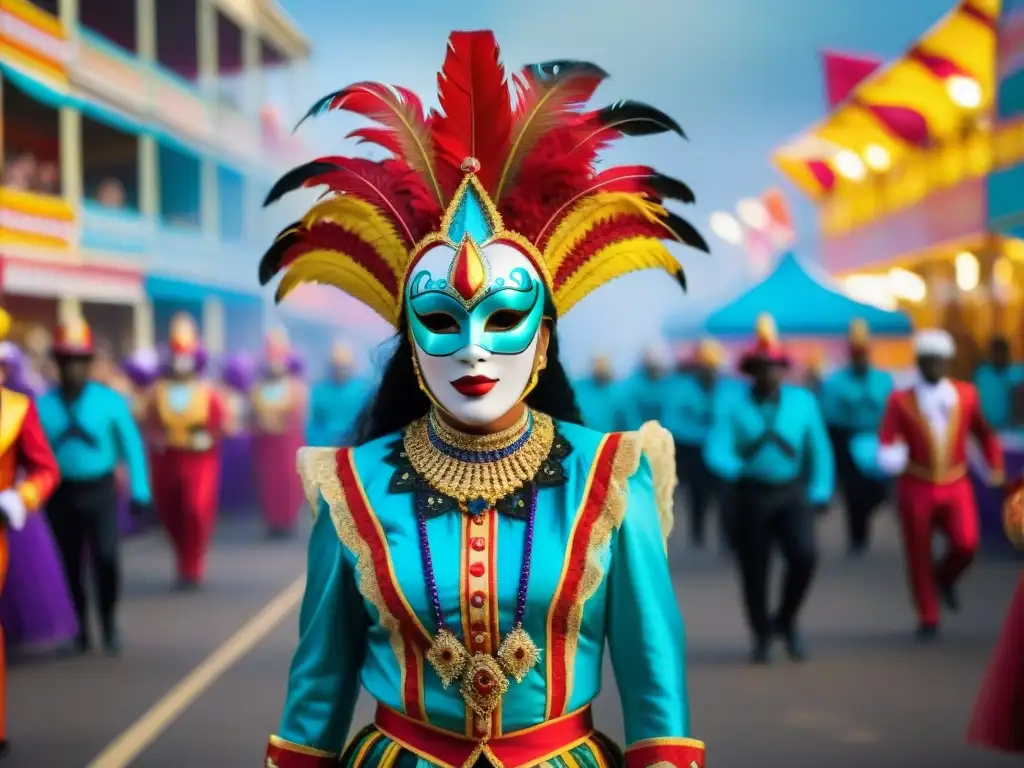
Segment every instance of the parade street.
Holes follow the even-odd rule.
[[[983,668],[1020,569],[1020,563],[983,560],[973,569],[963,589],[964,611],[947,622],[942,642],[934,647],[916,646],[894,526],[887,514],[880,517],[877,550],[863,561],[848,561],[841,553],[840,521],[834,512],[822,526],[823,564],[804,621],[812,659],[800,668],[780,658],[770,669],[746,665],[747,641],[739,611],[734,573],[727,560],[714,553],[693,554],[686,548],[682,524],[669,551],[688,630],[693,731],[708,743],[708,765],[717,768],[832,768],[991,767],[1017,765],[1020,757],[993,757],[964,746],[963,734]],[[297,604],[304,564],[304,541],[265,542],[256,523],[227,521],[221,524],[207,590],[195,595],[170,593],[170,554],[156,533],[129,541],[125,548],[124,656],[116,660],[97,655],[76,659],[20,662],[9,671],[10,768],[117,768],[128,764],[142,768],[257,768],[280,711],[290,655],[296,641]],[[619,740],[623,735],[611,671],[595,710],[600,727]],[[353,721],[358,726],[371,717],[372,706],[363,699]]]

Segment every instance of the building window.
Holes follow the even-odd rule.
[[[35,100],[8,80],[3,80],[1,113],[3,118],[2,148],[0,172],[0,183],[7,187],[51,195],[61,195],[60,146],[59,110]]]
[[[245,183],[241,174],[224,166],[218,166],[217,172],[218,178],[218,187],[219,231],[221,239],[227,241],[238,241],[244,237]]]
[[[136,0],[79,0],[79,22],[85,28],[124,49],[133,53],[137,53],[136,12]]]
[[[197,9],[195,0],[156,0],[156,11],[157,61],[161,67],[175,74],[181,79],[195,83],[198,79]]]
[[[243,33],[240,27],[223,14],[217,11],[218,62],[217,81],[217,97],[220,102],[240,111],[246,110],[243,52]]]
[[[200,210],[201,186],[201,161],[197,156],[163,144],[158,144],[159,185],[160,189],[160,219],[163,224],[178,228],[199,229],[201,222]]]
[[[138,213],[139,183],[139,142],[138,137],[83,115],[82,124],[83,193],[86,200],[110,209]]]

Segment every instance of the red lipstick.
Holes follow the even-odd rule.
[[[466,376],[451,382],[452,387],[465,397],[474,398],[478,398],[487,394],[494,388],[498,381],[484,376]]]

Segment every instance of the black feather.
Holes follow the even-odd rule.
[[[669,211],[662,219],[663,223],[675,234],[680,242],[693,248],[710,254],[710,249],[707,243],[700,233],[687,221],[679,216]]]
[[[333,102],[339,96],[347,89],[343,89],[331,93],[319,99],[298,122],[294,127],[293,132],[297,130],[306,120],[317,116],[330,109]]]
[[[675,120],[662,111],[642,102],[627,100],[621,100],[598,111],[595,120],[603,128],[612,129],[626,136],[645,136],[673,132],[686,139],[684,131]]]
[[[301,235],[297,232],[288,232],[288,230],[300,227],[302,222],[295,222],[281,232],[288,233],[278,237],[262,257],[259,264],[258,272],[260,285],[264,286],[274,278],[281,268],[283,260],[289,249],[301,241]]]
[[[675,278],[682,289],[684,293],[687,292],[687,281],[686,276],[684,271],[681,267],[675,274]]]
[[[672,199],[687,204],[695,203],[695,196],[692,190],[684,182],[656,172],[646,180],[650,186],[661,199]]]
[[[287,194],[303,186],[310,180],[318,176],[338,169],[337,164],[315,160],[292,169],[279,178],[268,193],[263,203],[264,207],[269,206]]]
[[[592,76],[603,80],[608,77],[608,73],[600,67],[590,62],[571,60],[554,60],[540,63],[528,65],[524,68],[534,80],[543,83],[550,83],[568,76]]]

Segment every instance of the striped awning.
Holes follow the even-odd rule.
[[[903,57],[879,69],[861,81],[827,117],[775,152],[773,162],[796,186],[814,199],[830,192],[837,182],[836,156],[843,151],[854,152],[863,157],[867,148],[882,148],[893,163],[898,163],[901,154],[951,137],[961,130],[964,110],[951,99],[948,87],[951,78],[967,78],[977,83],[982,93],[981,110],[990,105],[995,90],[996,34],[1002,0],[961,0],[956,7],[920,38]]]

